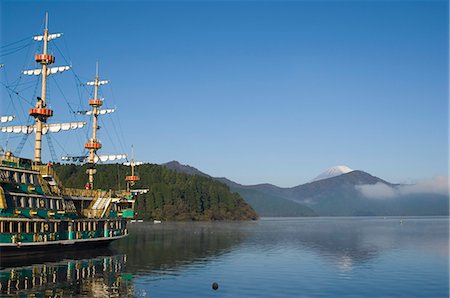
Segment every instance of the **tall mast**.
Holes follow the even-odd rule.
[[[127,191],[130,191],[130,188],[135,185],[136,182],[140,180],[140,177],[136,175],[135,174],[135,166],[142,164],[142,162],[135,162],[134,159],[134,149],[132,145],[132,159],[131,163],[125,163],[125,165],[127,165],[131,166],[131,176],[126,176],[125,179],[127,183]]]
[[[46,123],[47,119],[53,115],[53,110],[46,108],[46,98],[47,70],[47,65],[54,63],[55,57],[48,54],[48,43],[49,39],[48,26],[48,13],[46,13],[45,30],[44,28],[43,41],[44,42],[43,49],[43,54],[37,54],[34,60],[42,65],[42,69],[41,73],[42,77],[42,81],[41,96],[37,101],[35,108],[30,109],[29,115],[35,118],[36,122],[35,129],[36,127],[35,136],[35,152],[34,161],[37,163],[41,163],[42,135],[43,123]]]
[[[0,132],[5,133],[12,133],[29,134],[35,132],[35,149],[34,160],[36,164],[40,164],[42,161],[41,155],[42,147],[42,135],[49,133],[54,133],[81,128],[87,123],[83,122],[59,123],[46,123],[48,118],[53,116],[53,111],[47,108],[47,77],[54,74],[61,73],[72,68],[69,66],[64,66],[48,67],[55,62],[55,57],[48,54],[48,42],[54,39],[61,37],[64,34],[60,33],[50,34],[48,28],[48,14],[46,13],[45,27],[43,35],[33,36],[33,40],[38,41],[43,41],[43,54],[37,54],[35,57],[35,61],[41,64],[42,68],[21,71],[25,75],[42,76],[41,97],[37,97],[37,101],[35,107],[30,109],[29,115],[35,118],[35,124],[32,125],[0,126]],[[0,116],[0,122],[10,121],[15,117],[11,116]]]
[[[88,185],[91,190],[94,186],[94,176],[96,172],[95,165],[95,160],[96,152],[102,147],[101,143],[97,140],[98,118],[99,112],[98,108],[102,106],[104,100],[98,99],[98,90],[100,85],[108,82],[106,81],[100,81],[98,73],[98,62],[96,65],[96,72],[95,81],[91,82],[94,87],[94,99],[89,99],[89,105],[93,107],[92,113],[93,117],[92,137],[89,142],[85,144],[85,148],[89,150],[88,162],[90,165],[87,171],[88,177]]]

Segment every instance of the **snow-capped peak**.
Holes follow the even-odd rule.
[[[312,182],[320,180],[326,179],[348,173],[353,171],[354,170],[346,166],[335,166],[328,169],[310,181]]]

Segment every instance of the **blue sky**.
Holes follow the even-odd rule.
[[[1,1],[1,38],[2,46],[42,32],[45,11],[50,12],[50,32],[64,32],[64,37],[54,41],[52,46],[58,65],[64,65],[64,59],[73,64],[73,71],[51,79],[49,86],[49,103],[56,110],[52,122],[74,120],[74,116],[63,110],[85,108],[89,90],[75,86],[74,73],[83,81],[94,76],[96,60],[100,62],[100,75],[112,83],[103,89],[106,107],[117,106],[118,112],[112,117],[105,116],[99,134],[104,145],[103,154],[127,150],[134,144],[136,158],[145,162],[160,163],[175,160],[194,166],[213,176],[224,176],[242,184],[271,183],[282,186],[294,186],[308,181],[330,166],[343,165],[362,170],[392,182],[407,182],[448,174],[448,46],[448,1],[205,1],[71,2]],[[23,67],[35,68],[32,56],[23,50],[0,57],[6,66],[2,71],[2,82],[11,83]],[[58,154],[80,154],[87,131],[53,137]],[[15,98],[15,106],[2,86],[2,114],[21,114],[13,124],[26,121],[27,101]],[[21,139],[2,136],[0,142],[14,150]],[[25,98],[34,98],[31,84],[16,87]]]

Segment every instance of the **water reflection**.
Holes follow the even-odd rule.
[[[150,223],[139,223],[129,225],[130,234],[125,241],[116,242],[112,245],[114,249],[129,256],[126,269],[134,274],[145,273],[149,273],[177,274],[178,267],[191,265],[198,266],[205,266],[211,260],[231,251],[238,245],[242,243],[249,233],[248,228],[255,225],[250,222],[189,222],[171,223],[170,222],[157,225]]]
[[[218,297],[279,297],[281,293],[289,297],[298,297],[300,292],[307,296],[347,296],[350,292],[357,296],[395,296],[448,297],[448,218],[404,218],[402,222],[397,218],[335,218],[281,219],[262,219],[256,222],[178,223],[138,223],[129,225],[130,236],[113,243],[109,250],[80,252],[69,254],[52,255],[34,260],[6,260],[10,263],[2,263],[0,271],[1,296],[16,296],[25,295],[63,297],[71,296],[82,297],[209,297],[213,294]],[[220,282],[219,290],[213,292],[210,284],[214,281]]]
[[[270,250],[289,249],[293,251],[309,251],[321,257],[321,259],[332,263],[343,271],[351,270],[355,266],[363,265],[388,252],[411,249],[440,257],[448,257],[449,244],[448,239],[448,217],[439,218],[415,217],[403,218],[398,217],[376,218],[354,218],[345,218],[283,219],[278,218],[266,219],[259,222],[259,228],[251,235],[249,245],[255,245]]]
[[[133,287],[131,275],[125,273],[124,270],[127,260],[127,256],[123,254],[115,254],[110,250],[103,250],[95,252],[88,251],[65,254],[65,258],[61,255],[53,255],[48,257],[45,263],[35,263],[39,261],[28,258],[20,260],[23,264],[28,262],[28,265],[9,267],[4,267],[0,272],[1,296],[16,296],[59,297],[77,296],[82,297],[109,297],[113,296],[128,297],[134,297]],[[2,266],[7,265],[2,262]]]

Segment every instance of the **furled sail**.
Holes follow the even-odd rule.
[[[109,80],[100,80],[102,81],[98,81],[98,85],[102,85],[110,83],[109,82]],[[94,81],[89,81],[91,82],[87,82],[86,85],[93,85],[91,86],[95,85],[96,82]]]
[[[8,115],[4,116],[0,116],[0,123],[3,123],[12,121],[12,120],[16,117],[11,115]]]
[[[127,158],[127,154],[117,154],[115,155],[96,155],[94,158],[94,162],[96,163],[99,161],[104,162],[109,161],[113,161]],[[65,161],[80,162],[88,162],[89,156],[85,155],[83,156],[63,156],[62,155],[61,160]]]
[[[48,41],[53,40],[51,39],[55,39],[62,36],[64,34],[62,33],[57,33],[53,34],[49,34],[48,37]],[[33,39],[37,41],[42,41],[44,38],[44,36],[42,35],[38,36],[34,36]]]
[[[63,72],[70,69],[72,67],[68,66],[61,66],[57,67],[47,68],[47,75],[49,75]],[[42,69],[35,69],[31,70],[26,70],[22,72],[23,74],[28,75],[35,75],[37,76],[41,74],[42,73]]]
[[[128,166],[132,166],[134,163],[134,166],[138,166],[143,164],[145,162],[127,162],[123,163],[123,165]]]
[[[127,155],[125,154],[119,154],[115,155],[96,155],[94,159],[95,164],[96,163],[99,161],[104,162],[109,161],[113,161],[127,158]]]
[[[148,189],[131,189],[130,191],[133,195],[144,194],[148,192],[150,190]]]
[[[65,161],[78,162],[84,162],[87,158],[89,156],[83,155],[85,156],[63,156],[62,155],[61,160]]]
[[[102,115],[111,113],[115,112],[115,109],[99,109],[101,110],[97,110],[97,115]],[[79,111],[76,113],[80,114],[87,115],[92,115],[93,113],[93,111],[91,110],[89,111]]]
[[[44,124],[43,127],[42,134],[45,134],[49,132],[55,132],[64,131],[82,128],[86,125],[86,122],[73,122],[71,123],[62,123],[48,124]],[[30,125],[28,126],[10,126],[0,127],[0,132],[12,133],[16,133],[29,134],[35,131],[35,125]]]

